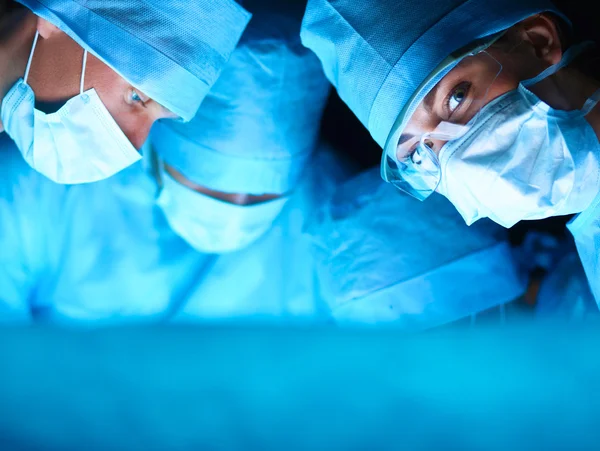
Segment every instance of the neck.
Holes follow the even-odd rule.
[[[19,9],[11,13],[5,14],[0,20],[0,99],[3,99],[8,92],[20,77],[24,74],[36,29],[37,19],[35,15],[26,9]],[[4,130],[0,120],[0,133]]]
[[[580,97],[584,98],[584,102],[596,93],[600,88],[600,83],[596,80],[586,76],[584,81],[578,84],[580,91]],[[600,142],[600,102],[584,117],[591,126]]]
[[[582,109],[585,103],[600,87],[600,82],[576,69],[568,68],[563,68],[562,70],[550,77],[534,85],[530,88],[537,96],[554,109],[566,111],[570,111]],[[585,118],[594,130],[600,141],[600,102]]]
[[[532,86],[529,89],[533,92],[548,105],[557,110],[570,111],[581,109],[588,98],[600,87],[600,83],[575,69],[567,68],[563,68],[562,70]]]
[[[585,117],[588,122],[592,127],[595,133],[599,140],[600,142],[600,104],[599,104]]]

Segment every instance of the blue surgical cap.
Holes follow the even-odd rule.
[[[163,160],[177,169],[192,181],[211,189],[231,193],[265,194],[283,194],[294,188],[301,176],[308,160],[317,143],[321,117],[330,88],[318,58],[301,44],[299,34],[300,20],[296,21],[295,28],[286,22],[285,16],[260,16],[256,13],[218,81],[205,100],[195,118],[188,125],[170,121],[161,121],[154,126],[151,135],[152,144]]]
[[[126,80],[145,94],[185,120],[192,119],[204,97],[215,82],[222,68],[227,62],[250,18],[250,14],[232,0],[18,0],[35,14],[52,23],[105,63]]]
[[[309,0],[301,34],[303,43],[317,54],[323,64],[326,75],[336,88],[340,96],[369,131],[378,144],[383,148],[398,117],[420,86],[449,55],[473,42],[495,34],[536,13],[556,10],[550,0]],[[439,81],[452,67],[447,67],[434,82]],[[420,98],[411,103],[418,104]]]

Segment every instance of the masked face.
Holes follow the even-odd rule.
[[[37,18],[38,32],[36,32],[23,80],[19,80],[3,98],[1,116],[4,128],[14,141],[29,165],[55,182],[69,184],[92,182],[104,179],[123,169],[141,158],[135,147],[140,147],[148,134],[152,122],[163,117],[174,117],[171,113],[136,89],[104,63],[83,49],[67,35],[42,19]],[[79,95],[72,96],[78,81]],[[94,88],[85,89],[86,83]]]
[[[469,124],[476,120],[484,106],[491,101],[518,86],[518,80],[505,71],[501,62],[491,51],[485,50],[464,58],[445,76],[438,82],[416,106],[408,118],[396,145],[387,147],[384,153],[385,157],[382,167],[384,179],[420,200],[424,200],[437,189],[442,178],[438,157],[439,152],[445,143],[458,138],[464,134]]]
[[[440,164],[444,175],[439,191],[452,201],[467,223],[471,224],[481,218],[488,217],[504,227],[511,227],[521,220],[532,220],[581,212],[588,207],[600,189],[600,148],[596,134],[584,117],[587,111],[598,100],[591,100],[586,110],[567,112],[552,109],[524,87],[520,87],[517,91],[509,93],[488,106],[477,124],[463,137],[446,145],[440,154]]]
[[[206,253],[228,253],[243,249],[255,242],[272,228],[273,224],[287,203],[289,197],[281,197],[250,205],[237,205],[224,200],[215,198],[184,185],[179,182],[165,170],[163,165],[159,163],[162,182],[162,186],[157,203],[164,213],[172,229],[198,251]]]
[[[507,93],[486,106],[464,136],[445,145],[440,152],[440,165],[444,175],[439,191],[451,200],[468,224],[486,216],[505,227],[510,227],[522,220],[531,220],[581,212],[588,207],[600,189],[600,147],[597,136],[585,117],[595,106],[600,98],[600,91],[590,97],[581,110],[559,111],[549,106],[528,89],[567,65],[584,47],[575,47],[566,53],[562,61],[533,79],[521,83],[517,90]]]
[[[556,84],[544,82],[567,65],[588,47],[588,43],[572,47],[563,55],[556,63],[531,73],[536,76],[521,82],[523,74],[534,70],[531,66],[520,73],[511,66],[509,71],[505,64],[526,66],[521,59],[532,47],[520,42],[520,52],[501,52],[496,48],[490,48],[466,58],[428,93],[409,118],[396,148],[387,152],[387,166],[384,178],[421,200],[436,190],[451,200],[468,224],[486,216],[507,228],[524,219],[536,219],[579,212],[586,208],[598,193],[600,168],[598,154],[600,150],[596,134],[586,117],[595,106],[600,94],[594,94],[585,101],[572,100],[571,104],[579,107],[554,108],[531,91],[544,92],[548,99],[548,85],[556,91]]]
[[[84,53],[80,94],[72,98],[55,113],[47,114],[35,108],[35,95],[27,81],[33,55],[39,35],[36,33],[33,46],[24,78],[16,83],[3,99],[1,115],[5,130],[12,138],[28,164],[34,169],[57,183],[72,184],[98,181],[110,176],[139,160],[141,157],[111,116],[94,89],[83,91],[87,52]]]

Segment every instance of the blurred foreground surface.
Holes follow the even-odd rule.
[[[85,331],[38,328],[0,330],[0,449],[81,450],[104,449],[186,450],[191,449],[529,449],[596,449],[599,438],[600,392],[598,388],[600,332],[595,322],[572,325],[524,322],[503,327],[447,328],[410,337],[390,331],[221,326],[201,328],[128,328]]]

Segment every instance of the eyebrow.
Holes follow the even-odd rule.
[[[414,134],[406,133],[402,133],[399,138],[397,145],[397,146],[401,145],[414,138],[415,138],[415,135]]]

